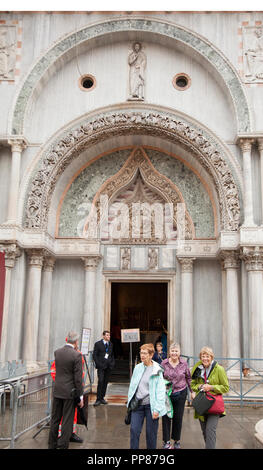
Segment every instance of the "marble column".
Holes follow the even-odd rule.
[[[53,272],[55,264],[56,259],[51,256],[46,256],[43,261],[42,282],[41,296],[40,303],[40,312],[38,334],[38,355],[37,357],[38,361],[45,362],[45,363],[50,359],[49,354],[50,325],[51,320],[52,294],[52,282]]]
[[[181,265],[181,350],[182,354],[189,356],[194,356],[194,330],[193,307],[193,263],[196,258],[178,258]]]
[[[41,281],[42,268],[44,256],[43,250],[39,249],[34,249],[30,250],[27,250],[28,260],[28,274],[26,290],[26,301],[24,325],[24,330],[23,359],[27,361],[27,365],[29,370],[37,369],[37,351],[38,333],[39,319],[40,303]]]
[[[0,357],[0,362],[5,362],[7,359],[7,348],[8,330],[8,326],[10,318],[10,310],[9,308],[10,304],[11,284],[12,274],[12,270],[15,265],[15,260],[20,254],[20,250],[16,244],[11,244],[7,245],[0,245],[0,249],[5,252],[5,268],[6,272],[5,279],[4,305],[3,306],[2,330],[1,334]]]
[[[249,326],[250,324],[249,332],[250,358],[262,359],[263,355],[263,246],[257,246],[255,247],[243,247],[242,255],[241,255],[244,260],[248,274],[248,295],[249,317]],[[253,361],[253,367],[263,369],[259,361]]]
[[[243,191],[244,197],[244,220],[243,225],[247,227],[255,225],[253,215],[253,203],[252,180],[251,157],[251,150],[254,139],[248,138],[243,138],[239,140],[239,144],[241,148],[243,157],[243,171],[244,193]]]
[[[222,251],[220,255],[222,260],[225,273],[225,300],[224,304],[225,310],[225,314],[222,333],[225,338],[225,346],[226,348],[224,354],[229,358],[241,358],[241,320],[238,273],[240,265],[239,254],[235,251],[230,250],[228,251]],[[239,369],[239,364],[238,364],[229,370]]]
[[[100,261],[101,257],[99,256],[88,256],[82,258],[84,262],[85,276],[85,298],[84,305],[83,324],[83,328],[91,328],[91,333],[89,347],[92,351],[94,343],[94,335],[95,317],[96,295],[96,277],[97,267]]]
[[[260,155],[260,163],[261,181],[261,225],[263,225],[263,138],[259,138],[257,141]]]
[[[23,149],[26,147],[24,139],[18,139],[16,140],[10,140],[9,143],[11,145],[12,151],[11,177],[10,179],[8,207],[7,218],[8,223],[13,223],[14,225],[17,221],[17,214],[18,200],[20,180],[20,176],[21,156]]]

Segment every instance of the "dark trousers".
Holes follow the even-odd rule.
[[[48,449],[54,449],[58,448],[63,449],[67,449],[69,445],[69,440],[71,436],[72,432],[75,409],[73,399],[62,399],[53,397],[52,411],[51,415],[50,430],[48,444]],[[62,416],[63,416],[61,431],[61,436],[58,440],[58,434],[59,426]]]
[[[137,410],[131,412],[131,417],[130,440],[130,449],[139,449],[139,441],[141,432],[143,426],[144,418],[146,418],[146,437],[147,449],[156,449],[157,441],[157,436],[159,419],[153,419],[151,410],[149,405],[139,405]]]
[[[216,431],[218,423],[219,417],[219,415],[212,415],[206,414],[208,415],[204,415],[204,423],[200,420],[199,420],[203,435],[206,449],[215,449],[216,445]]]
[[[173,418],[169,418],[166,414],[162,419],[163,433],[163,441],[166,442],[170,441],[170,437],[176,441],[180,440],[182,425],[184,411],[185,403],[187,395],[187,387],[185,389],[177,393],[170,396],[172,402],[173,408]],[[172,433],[171,430],[171,425],[172,427]]]
[[[106,393],[107,385],[109,380],[110,372],[111,374],[111,369],[109,368],[105,368],[107,369],[97,369],[98,378],[97,395],[97,400],[102,400],[104,397]]]

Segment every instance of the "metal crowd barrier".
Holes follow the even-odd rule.
[[[237,358],[215,357],[216,361],[225,368],[229,383],[229,392],[224,395],[224,402],[227,403],[236,404],[240,406],[262,404],[263,400],[263,359],[247,358]],[[183,355],[184,359],[187,360],[190,370],[197,361],[199,361],[199,357]],[[190,393],[188,393],[188,404],[190,404]]]
[[[48,364],[49,371],[47,373],[13,379],[0,380],[0,441],[6,441],[10,442],[9,448],[15,448],[15,441],[26,432],[36,427],[40,429],[33,437],[34,438],[43,428],[48,426],[50,421],[52,400],[52,392],[53,382],[50,371],[51,360]],[[84,377],[85,390],[91,391],[94,378],[94,367],[91,353],[84,357],[86,366]]]

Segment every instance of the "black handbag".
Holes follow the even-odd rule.
[[[198,415],[204,415],[214,403],[215,399],[212,395],[210,395],[211,399],[207,397],[205,392],[204,391],[200,391],[193,400],[192,403],[193,406]]]
[[[141,400],[140,400],[134,395],[129,404],[128,410],[124,421],[126,423],[124,424],[130,425],[131,421],[131,412],[137,410],[141,402]]]

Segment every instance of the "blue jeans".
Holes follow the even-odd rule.
[[[152,413],[150,408],[150,404],[146,405],[140,405],[136,411],[132,411],[131,416],[130,441],[130,449],[139,449],[139,442],[140,436],[142,429],[145,416],[146,418],[146,437],[147,449],[156,449],[157,441],[157,435],[158,429],[159,419],[152,419]]]

